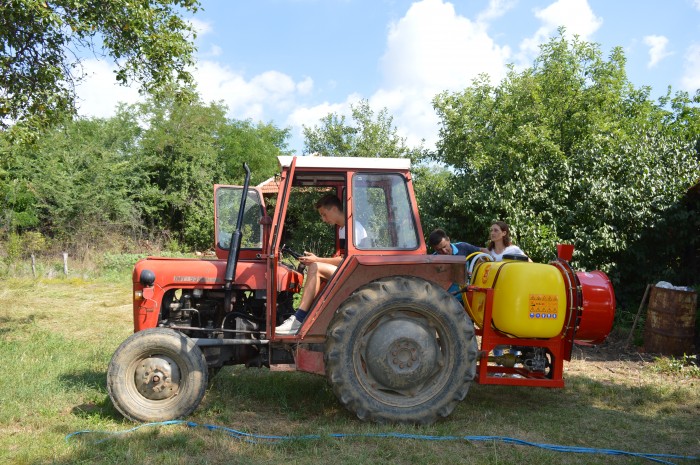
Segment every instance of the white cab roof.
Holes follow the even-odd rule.
[[[297,158],[296,167],[301,168],[324,168],[359,169],[379,169],[406,170],[410,170],[410,159],[404,158],[380,158],[358,157],[344,157],[314,156],[311,155],[307,156],[278,156],[278,158],[281,168],[288,167],[291,165],[293,158]]]

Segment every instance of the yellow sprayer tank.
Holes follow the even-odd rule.
[[[561,333],[566,315],[566,303],[565,285],[561,272],[555,267],[551,265],[515,260],[506,260],[499,262],[482,262],[473,272],[470,285],[493,289],[493,302],[492,319],[494,328],[507,335],[522,338],[551,338]],[[483,328],[486,296],[484,292],[474,292],[471,306],[467,310],[476,324]],[[468,296],[463,295],[465,303]]]

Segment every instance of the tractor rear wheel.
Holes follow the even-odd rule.
[[[356,291],[338,310],[329,327],[325,357],[326,375],[336,395],[342,404],[361,419],[383,423],[389,422],[429,424],[450,414],[458,402],[465,397],[476,370],[477,347],[473,324],[456,299],[438,285],[416,277],[397,276],[374,281]]]
[[[207,384],[207,364],[204,356],[193,340],[176,331],[162,328],[152,328],[135,333],[128,338],[117,348],[108,367],[107,380],[108,393],[116,409],[125,417],[133,421],[147,422],[171,420],[189,415],[199,404],[204,396]]]

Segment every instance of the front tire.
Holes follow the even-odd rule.
[[[133,421],[142,422],[166,421],[186,416],[193,412],[204,396],[207,384],[207,364],[204,356],[193,340],[176,331],[162,328],[152,328],[135,333],[125,340],[116,350],[109,364],[107,375],[107,387],[109,395],[116,409],[125,417]]]
[[[446,417],[466,395],[476,369],[477,347],[473,324],[455,298],[436,284],[414,277],[398,276],[375,281],[359,289],[339,308],[329,328],[325,358],[327,378],[340,402],[361,419],[382,423],[388,422],[430,424],[440,417]]]

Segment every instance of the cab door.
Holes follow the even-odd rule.
[[[215,250],[217,258],[224,260],[228,258],[231,238],[235,229],[243,190],[243,186],[219,185],[214,185],[215,195],[215,232]],[[241,247],[239,259],[248,260],[259,258],[263,248],[263,225],[261,219],[266,215],[262,193],[259,188],[249,187],[243,218]]]

